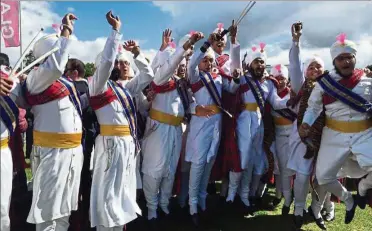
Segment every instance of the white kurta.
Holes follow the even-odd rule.
[[[91,222],[92,227],[98,226],[111,227],[121,226],[135,219],[141,211],[136,202],[136,168],[135,145],[132,136],[102,136],[100,135],[96,138],[93,159],[93,173],[90,208]],[[89,85],[89,89],[92,96],[95,96],[104,93],[108,88],[107,82],[112,71],[120,40],[122,35],[113,30],[106,42],[102,56],[102,60]],[[135,64],[141,72],[125,84],[125,88],[129,91],[131,95],[136,95],[152,81],[153,73],[146,60],[141,53],[134,60]],[[95,111],[100,125],[129,125],[124,113],[124,109],[118,101],[114,101]]]
[[[307,150],[307,146],[303,143],[298,133],[297,124],[297,120],[295,120],[292,127],[292,131],[289,138],[289,158],[287,164],[287,171],[289,175],[291,170],[293,171],[291,175],[295,174],[296,172],[300,173],[304,175],[310,175],[312,168],[313,158],[307,159],[303,158]],[[304,73],[301,67],[302,65],[300,54],[300,47],[298,43],[293,42],[292,47],[289,54],[290,62],[289,71],[291,78],[290,77],[292,91],[298,94],[302,87],[305,81]],[[293,110],[297,113],[299,112],[299,104],[297,104]]]
[[[277,174],[283,174],[284,176],[288,176],[292,175],[291,171],[287,171],[287,164],[289,157],[290,152],[289,141],[290,133],[291,135],[293,125],[292,124],[288,125],[279,125],[275,124],[275,144],[274,142],[275,148],[275,162],[276,162],[275,166],[277,166],[279,171],[278,170]],[[275,121],[275,118],[284,118],[278,113],[274,111],[276,110],[272,110],[271,113]],[[282,99],[287,99],[287,101],[290,97],[289,93]]]
[[[372,127],[361,132],[349,133],[340,132],[327,127],[327,119],[346,122],[352,122],[372,119],[369,114],[356,111],[349,106],[338,100],[325,106],[326,120],[326,125],[323,129],[322,138],[316,166],[316,176],[319,184],[321,185],[329,183],[341,177],[360,178],[372,171],[372,151],[371,147],[372,137]],[[322,97],[325,92],[317,82],[308,101],[308,108],[304,116],[303,122],[312,125],[323,109]],[[351,90],[371,103],[372,100],[372,79],[364,75],[356,86]],[[339,81],[342,77],[338,75],[335,71],[329,73],[334,80]]]
[[[143,173],[156,179],[175,175],[180,155],[182,139],[182,130],[181,125],[175,126],[163,123],[148,117],[146,124],[145,137],[142,143],[143,162],[142,167],[142,171]],[[151,108],[164,113],[178,117],[184,117],[185,113],[183,105],[177,89],[171,91],[157,94],[151,104]],[[154,79],[154,83],[159,86],[167,83],[174,73],[178,65],[182,61],[185,51],[182,47],[177,49],[174,55],[157,70]]]
[[[69,149],[40,147],[34,145],[33,148],[33,180],[33,197],[31,209],[27,221],[30,223],[34,223],[38,224],[46,221],[50,221],[70,215],[72,210],[77,210],[78,204],[78,196],[83,159],[83,151],[81,145],[75,148],[67,148]],[[44,104],[33,106],[31,111],[34,115],[34,131],[54,133],[82,133],[82,121],[74,105],[70,100],[68,96]],[[31,94],[38,94],[42,92],[47,88],[62,75],[68,59],[68,50],[69,40],[62,36],[55,45],[61,48],[48,58],[46,62],[30,72],[26,80],[27,88]]]
[[[11,197],[12,188],[13,172],[13,164],[11,151],[8,146],[1,149],[1,158],[0,165],[1,179],[0,183],[1,191],[0,206],[1,206],[0,229],[2,231],[10,231],[10,223],[9,212]],[[9,97],[16,103],[19,98],[20,94],[20,84],[15,83]],[[10,133],[2,119],[1,118],[0,123],[1,140],[5,140],[10,138]],[[15,119],[18,120],[18,118]]]
[[[241,162],[242,169],[248,168],[250,162],[254,162],[255,168],[254,170],[255,174],[259,175],[263,174],[265,167],[265,161],[266,157],[263,148],[263,143],[264,129],[261,112],[259,110],[253,111],[244,110],[239,116],[237,122],[237,129],[238,145]],[[271,80],[266,80],[261,83],[261,87],[264,93],[264,98],[271,104],[273,108],[277,110],[286,108],[287,98],[281,99],[277,94],[276,88]],[[257,103],[251,90],[243,93],[242,96],[242,100],[244,104],[253,103]],[[246,84],[246,80],[245,77],[241,77],[240,82],[241,85]],[[250,74],[247,78],[251,78]]]
[[[187,138],[186,149],[186,161],[196,163],[209,163],[215,156],[218,150],[220,140],[221,124],[221,113],[213,115],[209,118],[205,117],[201,117],[193,115],[190,122],[190,130]],[[201,52],[197,52],[193,56],[188,70],[190,83],[193,84],[200,80],[199,74],[198,65],[205,55]],[[239,85],[233,81],[229,82],[226,78],[219,76],[213,80],[221,97],[222,92],[222,88],[230,92],[234,93],[237,89]],[[206,87],[202,87],[200,90],[194,93],[196,104],[201,105],[215,105],[215,104]],[[195,105],[189,109],[191,109],[191,113],[195,113]]]

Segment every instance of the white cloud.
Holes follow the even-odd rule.
[[[75,12],[75,9],[72,7],[68,7],[67,10],[69,12]]]
[[[335,1],[325,2],[321,1],[303,2],[296,1],[276,2],[258,1],[239,26],[239,33],[238,37],[242,47],[248,48],[260,42],[268,43],[269,63],[288,63],[288,50],[291,45],[291,40],[290,27],[292,23],[299,20],[304,23],[304,29],[302,38],[303,48],[302,53],[305,59],[307,55],[315,53],[319,54],[324,60],[328,68],[331,67],[329,48],[339,33],[345,32],[349,38],[359,44],[358,65],[361,67],[372,63],[372,23],[372,2],[350,1]],[[213,31],[218,22],[223,22],[227,28],[231,23],[231,20],[238,17],[248,2],[177,2],[164,2],[153,2],[154,5],[159,7],[162,11],[169,14],[171,18],[170,22],[176,38],[177,39],[191,30],[196,30],[208,34]],[[242,50],[243,56],[246,50]],[[181,10],[187,8],[187,11]]]
[[[54,23],[59,23],[63,17],[53,12],[51,7],[51,3],[47,2],[37,2],[39,1],[30,2],[22,1],[22,39],[23,51],[24,51],[41,27],[47,30],[51,30],[51,25]],[[94,62],[96,56],[102,51],[107,37],[92,38],[92,40],[81,40],[72,35],[72,39],[70,53],[70,57],[78,58],[84,62]],[[14,65],[20,56],[20,48],[5,48],[4,42],[1,42],[1,52],[8,54],[11,64]],[[151,49],[142,51],[151,61],[157,52]],[[141,46],[148,41],[145,40],[136,40]],[[39,38],[46,34],[42,32]]]

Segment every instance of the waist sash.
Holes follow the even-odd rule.
[[[245,74],[245,79],[248,85],[250,90],[251,90],[258,105],[260,109],[261,114],[264,114],[265,108],[265,102],[264,93],[261,87],[259,82],[250,78],[248,78]]]
[[[2,96],[4,97],[0,97],[0,102],[1,110],[0,112],[2,121],[3,121],[9,132],[10,136],[12,136],[14,132],[16,125],[18,122],[19,110],[17,106],[13,100],[8,96]]]

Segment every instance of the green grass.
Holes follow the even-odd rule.
[[[283,201],[274,211],[261,210],[256,212],[254,217],[245,217],[240,208],[239,200],[236,201],[233,207],[226,207],[225,203],[221,201],[217,195],[208,196],[208,206],[207,213],[201,216],[202,225],[197,230],[192,226],[190,218],[186,210],[181,210],[178,206],[176,198],[172,198],[171,203],[171,215],[167,218],[160,219],[160,226],[162,231],[193,231],[195,230],[206,231],[288,231],[293,230],[293,216],[284,217],[280,215]],[[369,206],[364,210],[357,208],[356,214],[352,223],[348,225],[344,225],[345,207],[342,203],[336,203],[336,219],[331,223],[326,222],[328,230],[335,231],[372,231],[372,210]],[[146,207],[143,198],[139,203],[144,215],[128,225],[128,230],[142,231],[149,230],[146,220]],[[320,230],[310,218],[306,217],[306,223],[301,230],[308,231],[315,231]],[[274,195],[274,189],[270,188],[268,193],[264,199],[264,203],[272,199]],[[26,169],[27,180],[30,180],[32,176],[30,169]],[[307,200],[307,208],[311,201],[310,193]],[[293,214],[293,204],[290,213]]]

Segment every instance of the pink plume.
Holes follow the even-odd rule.
[[[261,49],[261,51],[263,51],[266,45],[266,44],[262,42],[260,43],[259,44],[259,45]]]
[[[255,46],[251,48],[254,53],[257,49],[257,46],[256,48]]]
[[[224,25],[223,23],[218,23],[217,26],[219,30],[223,30],[221,29],[225,26]]]
[[[55,23],[56,24],[52,24],[52,27],[58,34],[60,30],[60,25]]]
[[[281,72],[281,65],[279,64],[275,66],[275,69],[279,72]]]
[[[169,42],[168,45],[172,48],[176,48],[176,44],[172,41],[173,42]]]
[[[346,35],[345,33],[343,33],[339,34],[336,38],[338,42],[339,41],[342,45],[343,44],[345,43]]]
[[[118,48],[118,52],[121,53],[123,48],[122,45],[119,45]]]
[[[197,32],[193,30],[189,32],[189,35],[192,36],[196,33],[197,33]]]

